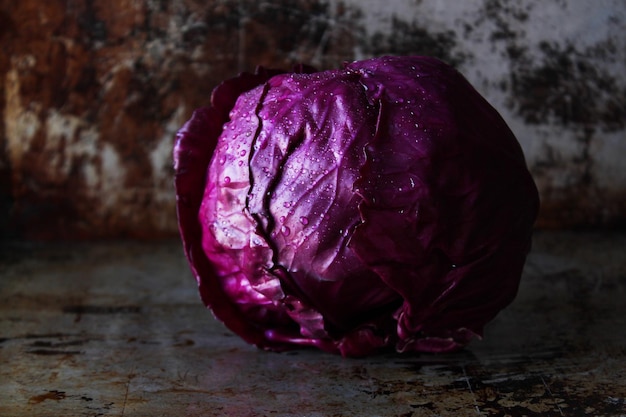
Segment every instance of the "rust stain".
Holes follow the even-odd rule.
[[[68,350],[46,349],[32,349],[26,351],[26,353],[45,356],[49,356],[72,355],[79,355],[83,353],[82,351],[72,350]]]
[[[62,308],[63,313],[78,314],[135,314],[141,312],[141,307],[133,305],[114,306],[100,305],[72,305],[70,306],[66,306]]]
[[[66,393],[62,391],[53,390],[43,394],[37,395],[30,398],[28,402],[30,404],[38,404],[43,402],[47,400],[53,400],[58,401],[62,400],[66,398]]]
[[[29,333],[24,336],[25,339],[35,339],[56,338],[60,338],[58,339],[69,337],[73,337],[77,336],[76,334],[62,333],[56,332],[58,333]]]
[[[71,305],[62,307],[63,313],[70,314],[76,314],[74,321],[76,324],[82,319],[83,314],[135,314],[141,312],[141,307],[129,305],[123,306],[110,306],[88,305]]]
[[[4,55],[0,60],[1,93],[0,106],[5,113],[0,131],[0,172],[8,172],[9,183],[0,185],[0,208],[12,220],[5,225],[14,235],[42,239],[112,237],[150,237],[173,236],[177,231],[172,184],[171,149],[175,132],[189,116],[193,109],[207,104],[211,89],[224,78],[232,77],[237,70],[252,70],[258,64],[276,67],[287,66],[300,61],[312,62],[323,67],[335,66],[351,56],[355,33],[351,28],[351,10],[319,1],[282,1],[258,4],[233,1],[203,4],[186,0],[175,6],[165,3],[152,5],[124,0],[50,4],[41,8],[37,1],[26,0],[10,6],[2,15]]]
[[[31,347],[44,348],[58,348],[70,346],[76,346],[83,345],[89,341],[86,340],[77,340],[73,341],[61,342],[56,343],[45,341],[36,341],[30,344]]]
[[[173,346],[178,347],[184,347],[191,346],[195,345],[195,341],[191,339],[184,339],[173,344]]]

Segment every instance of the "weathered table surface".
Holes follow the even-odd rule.
[[[7,243],[0,248],[0,416],[480,416],[626,416],[626,232],[538,232],[517,300],[488,326],[484,340],[473,343],[466,351],[443,355],[383,355],[361,359],[347,359],[307,349],[279,354],[256,350],[231,334],[202,307],[178,241],[75,244]]]

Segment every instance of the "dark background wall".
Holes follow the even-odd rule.
[[[51,239],[172,236],[177,233],[172,184],[171,149],[175,132],[197,107],[207,104],[211,90],[221,80],[258,65],[287,68],[300,61],[325,69],[339,66],[344,61],[384,54],[432,54],[456,66],[502,113],[520,139],[543,199],[538,227],[607,226],[624,224],[626,217],[626,173],[621,160],[625,154],[626,84],[624,77],[626,66],[626,7],[623,1],[551,1],[475,0],[460,2],[428,0],[367,1],[307,0],[248,1],[238,0],[48,0],[0,0],[0,233],[4,236]]]

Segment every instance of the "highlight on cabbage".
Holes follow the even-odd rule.
[[[433,57],[387,57],[349,63],[340,69],[320,72],[303,65],[289,72],[261,68],[222,82],[212,93],[210,106],[198,109],[177,134],[174,152],[178,218],[184,249],[204,303],[236,334],[261,348],[278,351],[305,345],[347,356],[362,356],[385,350],[432,352],[455,351],[483,334],[484,325],[515,298],[538,210],[538,195],[518,141],[496,110],[453,68]]]

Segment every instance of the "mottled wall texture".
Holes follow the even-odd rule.
[[[7,237],[56,239],[107,237],[167,237],[177,233],[172,184],[171,148],[176,131],[196,107],[207,104],[211,89],[221,80],[259,65],[288,68],[301,61],[324,69],[339,66],[344,61],[385,54],[432,54],[456,66],[501,112],[519,138],[540,190],[543,204],[538,227],[606,226],[626,223],[626,169],[621,166],[626,152],[626,3],[622,0],[527,0],[382,0],[285,0],[263,1],[229,0],[0,0],[0,232]]]

